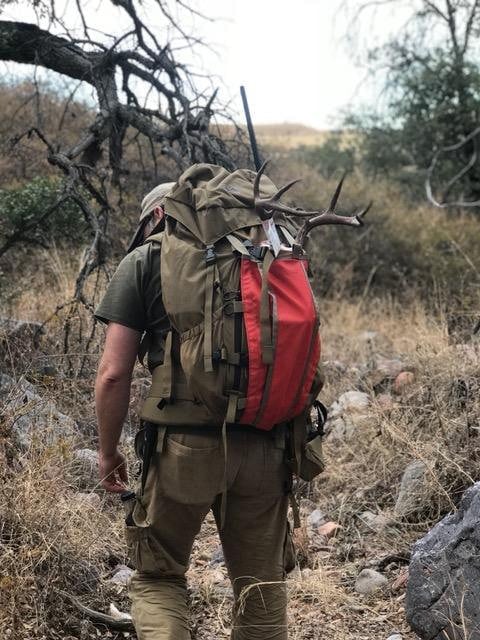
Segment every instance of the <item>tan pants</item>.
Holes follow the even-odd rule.
[[[143,496],[137,498],[133,514],[135,525],[127,527],[127,543],[137,570],[131,582],[132,611],[139,640],[186,640],[190,638],[185,576],[194,540],[207,513],[211,508],[220,530],[221,506],[220,494],[224,485],[224,450],[221,435],[212,431],[195,431],[190,428],[184,433],[167,433],[152,459]],[[235,603],[231,638],[235,640],[287,640],[285,574],[292,567],[293,551],[287,524],[288,493],[290,486],[290,476],[284,462],[283,442],[269,433],[236,430],[227,433],[227,489],[224,527],[219,532],[226,564],[233,587]]]

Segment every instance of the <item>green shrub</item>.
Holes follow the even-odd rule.
[[[55,179],[43,177],[39,177],[21,186],[8,189],[0,189],[0,239],[4,241],[14,235],[18,235],[23,242],[48,246],[52,240],[67,240],[76,243],[85,238],[86,225],[80,208],[71,200],[67,200],[42,221],[42,216],[56,201],[62,193],[62,181]]]

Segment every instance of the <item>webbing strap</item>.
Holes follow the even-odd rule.
[[[222,487],[220,511],[220,530],[223,530],[225,523],[226,516],[227,498],[227,436],[226,421],[224,421],[222,428],[222,442],[224,457],[224,466]]]
[[[207,268],[205,290],[204,324],[204,372],[213,372],[213,362],[212,357],[213,349],[212,345],[213,337],[213,306],[214,290],[215,276],[217,272],[217,267],[216,263],[211,263]]]
[[[245,246],[241,240],[232,234],[227,234],[226,237],[230,243],[233,249],[237,251],[243,255],[246,256],[250,257],[250,254]]]
[[[144,426],[144,430],[143,435],[144,439],[143,443],[142,466],[140,488],[139,496],[143,496],[152,457],[156,449],[157,441],[157,426],[147,421]]]
[[[172,395],[173,380],[172,359],[172,352],[173,332],[169,331],[165,338],[164,353],[164,359],[163,364],[156,367],[152,374],[152,378],[151,395],[157,398],[168,400],[170,400]]]
[[[295,529],[300,528],[301,525],[299,504],[292,490],[289,495],[289,500],[292,511],[293,517],[293,528]]]
[[[238,396],[234,393],[230,393],[229,397],[225,422],[229,424],[232,424],[236,422],[236,413],[238,405]]]
[[[280,229],[286,241],[292,246],[295,244],[295,239],[293,236],[286,227],[282,225],[283,226],[279,226]]]
[[[263,263],[262,274],[262,280],[260,306],[260,320],[261,342],[262,362],[268,365],[273,363],[273,340],[270,316],[270,308],[268,284],[268,273],[275,259],[273,253],[269,251],[265,256]]]
[[[306,438],[305,416],[303,413],[293,419],[293,441],[296,470],[297,475],[301,474],[300,473],[302,454]]]

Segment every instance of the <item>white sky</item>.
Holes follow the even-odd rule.
[[[372,45],[399,27],[407,13],[398,10],[404,2],[397,0],[395,15],[389,9],[361,22],[352,24],[343,10],[344,0],[194,0],[194,5],[206,14],[217,19],[210,22],[197,19],[187,27],[215,47],[217,54],[201,48],[192,61],[205,72],[219,77],[220,97],[225,101],[232,99],[235,110],[241,115],[239,87],[243,83],[246,87],[253,118],[258,123],[298,122],[322,129],[335,126],[339,112],[349,103],[372,101],[375,95],[374,84],[366,82],[366,71],[356,63],[352,47],[347,44],[345,36],[348,31]],[[121,10],[114,7],[106,0],[79,0],[99,28],[107,32],[121,34],[128,24]],[[21,2],[16,6],[11,6],[0,16],[4,19],[35,21],[35,15]],[[57,6],[64,6],[65,23],[79,22],[74,9],[74,0],[57,0]],[[160,32],[162,22],[159,14],[151,14],[152,26]],[[18,74],[18,64],[12,70]],[[40,21],[41,27],[49,26]]]

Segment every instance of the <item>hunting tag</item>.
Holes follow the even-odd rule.
[[[270,218],[262,222],[262,225],[268,240],[269,241],[276,258],[280,252],[281,246],[281,242],[276,228],[273,220],[274,219]]]

